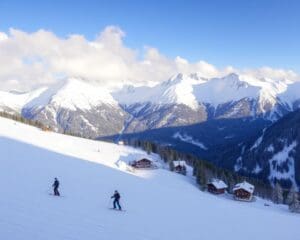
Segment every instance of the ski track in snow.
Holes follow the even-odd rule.
[[[230,196],[216,196],[201,192],[196,185],[191,183],[191,179],[162,169],[129,173],[118,168],[116,163],[120,158],[130,160],[146,154],[139,150],[129,147],[94,141],[43,131],[11,120],[0,118],[0,144],[1,150],[0,167],[1,171],[0,178],[1,187],[0,208],[0,239],[27,240],[92,240],[97,239],[114,240],[118,239],[131,240],[164,240],[168,239],[177,240],[218,240],[222,239],[240,240],[243,235],[243,240],[264,239],[280,240],[285,239],[294,239],[298,235],[299,215],[289,213],[285,205],[274,205],[268,201],[269,207],[264,206],[265,201],[260,199],[252,203],[233,201]],[[116,212],[108,209],[112,204],[110,197],[116,188],[121,194],[121,204],[127,212]],[[52,180],[57,176],[61,183],[60,190],[62,198],[50,196]]]

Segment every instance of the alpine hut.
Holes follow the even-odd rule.
[[[207,184],[207,188],[209,192],[216,194],[224,194],[226,189],[229,187],[226,185],[224,181],[216,179],[215,179],[211,181]]]
[[[179,173],[185,175],[186,175],[186,171],[187,167],[186,162],[182,160],[177,160],[179,161],[174,161],[172,162],[173,166],[173,171],[177,173]]]
[[[234,197],[236,200],[245,201],[251,201],[253,197],[254,190],[254,186],[249,183],[245,181],[244,182],[236,184],[233,189]]]
[[[130,166],[134,167],[132,168],[141,169],[152,169],[156,168],[156,167],[152,160],[146,158],[142,158],[138,160],[136,160],[130,163]]]

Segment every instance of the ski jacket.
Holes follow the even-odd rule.
[[[120,199],[120,194],[119,193],[115,193],[111,198],[115,198],[113,199],[118,200]]]
[[[55,188],[58,188],[59,186],[59,181],[57,180],[55,180],[52,186]]]

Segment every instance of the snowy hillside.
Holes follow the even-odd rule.
[[[37,97],[44,91],[46,90],[45,88],[41,88],[31,92],[25,93],[12,92],[8,92],[0,91],[0,110],[2,111],[15,112],[20,113],[25,105],[30,102]]]
[[[286,239],[294,239],[297,234],[300,216],[289,213],[286,206],[264,206],[265,201],[259,200],[253,203],[236,202],[227,197],[218,197],[200,191],[193,183],[192,179],[162,169],[130,173],[118,168],[119,160],[127,161],[142,156],[146,153],[128,147],[82,139],[40,130],[17,122],[0,118],[0,146],[1,150],[0,167],[1,171],[0,178],[1,187],[0,210],[0,239],[28,240],[35,239],[47,240],[86,239],[90,240],[97,239],[113,240],[117,239],[132,240],[163,240],[168,239],[181,240],[185,239],[194,240],[199,239],[216,240],[222,239],[239,240],[242,235],[244,240],[263,239],[281,240]],[[113,211],[108,209],[111,204],[110,197],[116,188],[122,194],[121,203],[126,212]],[[60,190],[63,197],[55,197],[50,195],[52,182],[54,177],[58,177],[61,182]]]

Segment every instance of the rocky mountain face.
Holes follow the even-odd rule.
[[[90,138],[95,138],[101,135],[108,135],[117,133],[122,130],[124,121],[128,118],[128,114],[124,111],[105,89],[88,84],[78,79],[70,79],[68,80],[44,90],[40,95],[32,99],[25,104],[21,110],[21,114],[25,117],[31,119],[38,120],[52,127],[57,131],[71,133]]]
[[[261,118],[267,120],[275,121],[298,106],[290,107],[290,100],[286,101],[285,98],[280,99],[280,94],[286,92],[288,84],[284,81],[279,82],[265,79],[258,80],[248,79],[247,76],[239,76],[235,74],[231,74],[223,78],[204,79],[195,74],[187,76],[180,74],[163,83],[152,87],[139,87],[125,86],[119,91],[111,93],[114,98],[127,113],[131,116],[126,122],[123,133],[130,133],[165,127],[185,126],[190,124],[194,124],[217,119],[232,119],[251,118],[256,119]]]
[[[288,188],[292,186],[300,186],[300,145],[300,109],[288,114],[270,126],[262,130],[256,137],[252,136],[248,141],[242,143],[237,146],[222,153],[222,158],[228,167],[232,166],[235,171],[245,174],[261,178],[273,184],[279,182]]]

